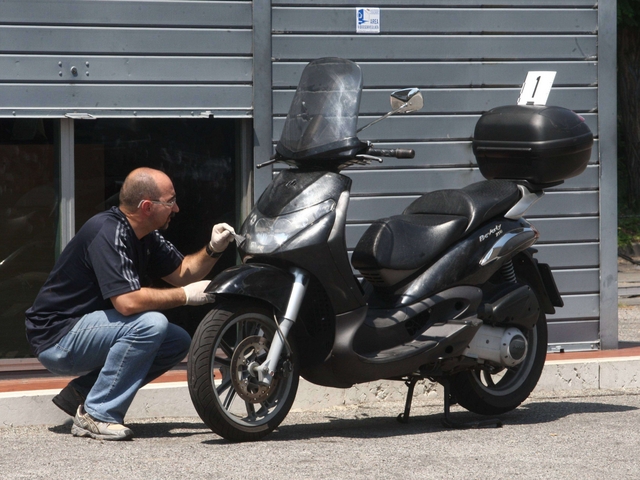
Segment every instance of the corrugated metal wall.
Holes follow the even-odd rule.
[[[273,0],[272,5],[273,108],[273,141],[278,139],[295,87],[306,62],[322,56],[339,56],[358,62],[363,70],[365,90],[362,101],[362,125],[389,110],[388,92],[401,87],[421,87],[426,107],[417,114],[393,117],[364,131],[362,137],[386,148],[407,147],[416,149],[416,159],[385,159],[384,164],[345,171],[354,181],[348,223],[348,247],[353,250],[358,239],[373,219],[398,213],[421,193],[441,188],[457,188],[482,179],[472,154],[470,138],[479,115],[492,107],[515,103],[528,70],[552,70],[558,72],[548,103],[569,108],[583,115],[597,138],[598,134],[598,12],[595,0],[493,0],[489,9],[481,0],[457,1],[455,8],[447,8],[446,2],[434,0],[375,1],[343,3],[327,0]],[[541,233],[538,258],[551,265],[566,306],[549,318],[550,345],[573,345],[574,350],[599,347],[600,288],[599,253],[599,146],[597,142],[587,171],[551,190],[526,215]],[[356,6],[380,7],[381,34],[355,34]]]
[[[197,116],[209,110],[217,117],[250,115],[252,106],[252,4],[251,0],[221,1],[33,0],[3,0],[0,4],[0,116],[60,116],[74,111],[104,116],[150,116]]]
[[[388,93],[395,88],[418,86],[424,91],[425,108],[417,114],[392,118],[365,131],[363,137],[386,147],[409,146],[418,152],[414,160],[385,159],[385,164],[347,171],[354,181],[348,231],[350,249],[372,219],[397,213],[420,194],[434,189],[459,187],[481,179],[469,143],[479,113],[495,106],[515,103],[521,84],[529,70],[554,70],[558,73],[548,103],[565,106],[583,114],[596,136],[603,133],[585,173],[552,190],[528,214],[541,233],[539,258],[552,265],[567,306],[550,319],[551,344],[574,344],[593,349],[601,336],[601,310],[615,311],[615,272],[608,245],[601,232],[609,217],[599,215],[604,205],[615,203],[615,166],[600,169],[598,158],[606,142],[607,155],[615,154],[615,98],[607,84],[615,82],[615,67],[607,83],[598,82],[603,70],[597,48],[615,50],[615,5],[598,5],[595,0],[492,0],[490,8],[480,0],[456,0],[455,7],[443,0],[382,0],[339,2],[332,0],[195,1],[113,0],[2,0],[0,4],[0,116],[62,117],[70,113],[87,113],[99,116],[179,116],[254,117],[254,162],[264,161],[272,149],[267,139],[277,140],[301,70],[308,61],[323,56],[340,56],[359,62],[364,72],[363,124],[388,110]],[[355,34],[356,6],[381,8],[381,34]],[[258,195],[270,179],[268,170],[250,171]],[[613,346],[617,338],[617,322],[612,317],[607,334]],[[614,26],[605,37],[598,30],[602,24]],[[602,122],[602,97],[608,110],[606,121]],[[611,185],[601,194],[603,173]]]

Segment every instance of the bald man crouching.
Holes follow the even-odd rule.
[[[191,339],[186,331],[170,322],[159,311],[183,305],[201,305],[214,300],[213,296],[203,292],[209,282],[203,280],[232,239],[233,228],[225,224],[214,225],[210,243],[200,251],[185,257],[158,232],[168,227],[173,215],[179,211],[172,182],[163,172],[149,168],[133,170],[126,178],[120,193],[120,205],[94,216],[82,227],[65,248],[26,316],[27,337],[36,356],[47,369],[56,374],[77,376],[52,401],[73,418],[72,435],[105,440],[122,440],[132,438],[133,432],[123,424],[125,415],[138,389],[170,369],[186,357]],[[151,288],[147,286],[152,278],[160,278],[177,288]]]

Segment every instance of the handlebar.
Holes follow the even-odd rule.
[[[372,156],[384,157],[407,158],[411,159],[415,157],[415,150],[411,149],[383,149],[369,148],[366,153]]]
[[[372,160],[376,160],[382,162],[382,159],[377,157],[390,157],[411,159],[415,157],[415,150],[411,149],[379,149],[370,147],[354,157],[353,164],[367,164]],[[269,160],[255,166],[259,169],[277,162],[283,160],[283,157],[277,154],[272,155]],[[358,159],[362,160],[360,162],[356,161]]]

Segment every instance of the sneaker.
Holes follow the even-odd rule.
[[[80,405],[84,403],[85,397],[80,393],[69,383],[59,394],[52,398],[52,402],[59,408],[72,417],[76,415],[77,410]]]
[[[74,418],[74,423],[71,431],[73,436],[84,437],[89,437],[101,440],[112,440],[116,441],[129,439],[133,437],[133,433],[131,429],[120,424],[103,422],[95,419],[85,412],[82,405],[80,405]]]

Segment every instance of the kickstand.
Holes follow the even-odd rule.
[[[397,420],[401,423],[408,423],[412,401],[414,388],[416,383],[421,378],[413,376],[409,380],[405,381],[405,385],[407,385],[408,389],[407,395],[405,403],[405,407],[404,412],[397,416]]]
[[[443,379],[439,381],[444,386],[444,417],[442,421],[443,426],[454,429],[468,429],[491,428],[501,428],[503,425],[499,419],[489,419],[476,422],[461,423],[453,421],[451,418],[450,408],[452,400],[450,383],[448,379]]]

